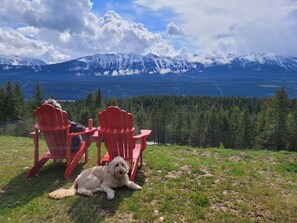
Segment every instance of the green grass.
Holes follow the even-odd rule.
[[[106,194],[99,192],[91,198],[77,195],[57,201],[48,198],[48,193],[60,187],[70,187],[77,175],[83,170],[96,164],[96,147],[94,142],[90,149],[90,162],[79,166],[68,181],[62,179],[66,164],[49,161],[37,177],[27,179],[25,175],[27,169],[33,164],[33,144],[32,139],[0,136],[0,222],[142,222],[297,222],[297,153],[245,150],[235,150],[211,148],[207,149],[172,146],[149,146],[144,154],[144,165],[138,173],[135,181],[143,187],[141,191],[132,191],[126,188],[116,189],[116,195],[114,200],[110,201],[106,200]]]

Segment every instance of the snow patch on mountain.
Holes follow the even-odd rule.
[[[110,53],[108,54],[98,54],[91,56],[82,57],[77,59],[57,64],[46,65],[45,63],[37,59],[25,58],[14,56],[0,56],[0,69],[4,70],[15,69],[26,66],[31,68],[34,72],[51,69],[58,73],[62,71],[77,76],[120,76],[146,74],[161,74],[159,75],[175,74],[184,75],[182,74],[195,75],[208,71],[215,72],[220,72],[224,70],[240,72],[241,70],[261,72],[264,70],[278,70],[297,71],[297,58],[289,56],[284,56],[273,54],[257,54],[235,55],[231,54],[227,55],[212,55],[196,54],[185,57],[178,56],[172,57],[161,56],[151,53],[143,55],[133,54]]]
[[[228,69],[240,68],[249,69],[256,71],[260,71],[263,69],[263,65],[268,65],[280,67],[287,70],[297,70],[297,58],[286,56],[281,56],[273,54],[250,54],[238,56],[230,54],[228,55],[215,56],[201,55],[196,54],[186,58],[186,59],[180,56],[170,57],[161,56],[150,53],[145,55],[133,54],[120,54],[114,53],[112,54],[98,54],[91,56],[83,57],[73,61],[74,66],[69,70],[80,71],[88,71],[93,72],[93,75],[98,76],[108,76],[106,75],[116,76],[144,74],[159,74],[163,75],[168,74],[184,74],[191,71],[199,72],[200,73],[209,68],[219,66],[227,66]]]
[[[16,56],[10,56],[0,55],[0,65],[4,65],[19,66],[38,66],[47,65],[44,62],[38,59],[24,57]]]

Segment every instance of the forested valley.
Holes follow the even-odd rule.
[[[297,100],[289,98],[285,89],[280,87],[271,98],[229,97],[183,96],[156,95],[152,96],[140,96],[122,99],[113,97],[106,99],[99,88],[97,92],[89,92],[84,100],[72,101],[60,101],[56,98],[61,104],[63,109],[67,111],[71,120],[87,125],[89,117],[94,119],[94,125],[99,126],[97,114],[108,106],[115,105],[133,114],[136,135],[140,129],[151,129],[152,133],[149,140],[159,144],[187,145],[195,147],[213,147],[243,149],[260,149],[297,151]],[[40,84],[37,83],[34,95],[25,100],[21,90],[21,86],[17,83],[7,82],[6,86],[0,88],[0,135],[29,136],[35,121],[33,111],[45,101]]]

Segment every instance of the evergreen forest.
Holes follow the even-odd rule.
[[[56,98],[61,103],[63,110],[67,111],[71,120],[87,125],[89,117],[94,119],[94,125],[99,126],[97,114],[108,106],[115,105],[133,114],[136,133],[141,129],[151,129],[152,133],[149,139],[159,145],[167,144],[186,145],[197,147],[213,147],[243,149],[257,149],[297,151],[297,100],[289,98],[285,89],[281,86],[271,98],[229,97],[183,96],[156,95],[152,96],[140,96],[122,99],[113,97],[105,98],[100,89],[95,92],[89,92],[84,100],[72,101],[60,101]],[[34,95],[25,100],[22,93],[21,86],[17,83],[7,82],[6,86],[0,87],[0,135],[29,136],[35,121],[33,113],[45,100],[39,83],[36,84]]]

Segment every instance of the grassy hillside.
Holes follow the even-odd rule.
[[[135,179],[144,189],[134,192],[124,188],[117,189],[115,199],[109,202],[104,193],[99,192],[93,197],[76,196],[57,201],[48,198],[48,193],[60,187],[69,187],[80,172],[84,169],[96,164],[96,148],[94,143],[90,150],[91,159],[88,164],[80,166],[68,181],[63,181],[64,164],[50,161],[42,170],[38,176],[30,179],[25,178],[25,172],[33,162],[33,143],[31,139],[0,136],[0,222],[297,222],[297,153],[282,152],[218,149],[214,148],[206,149],[170,146],[149,146],[145,152],[144,166]]]

